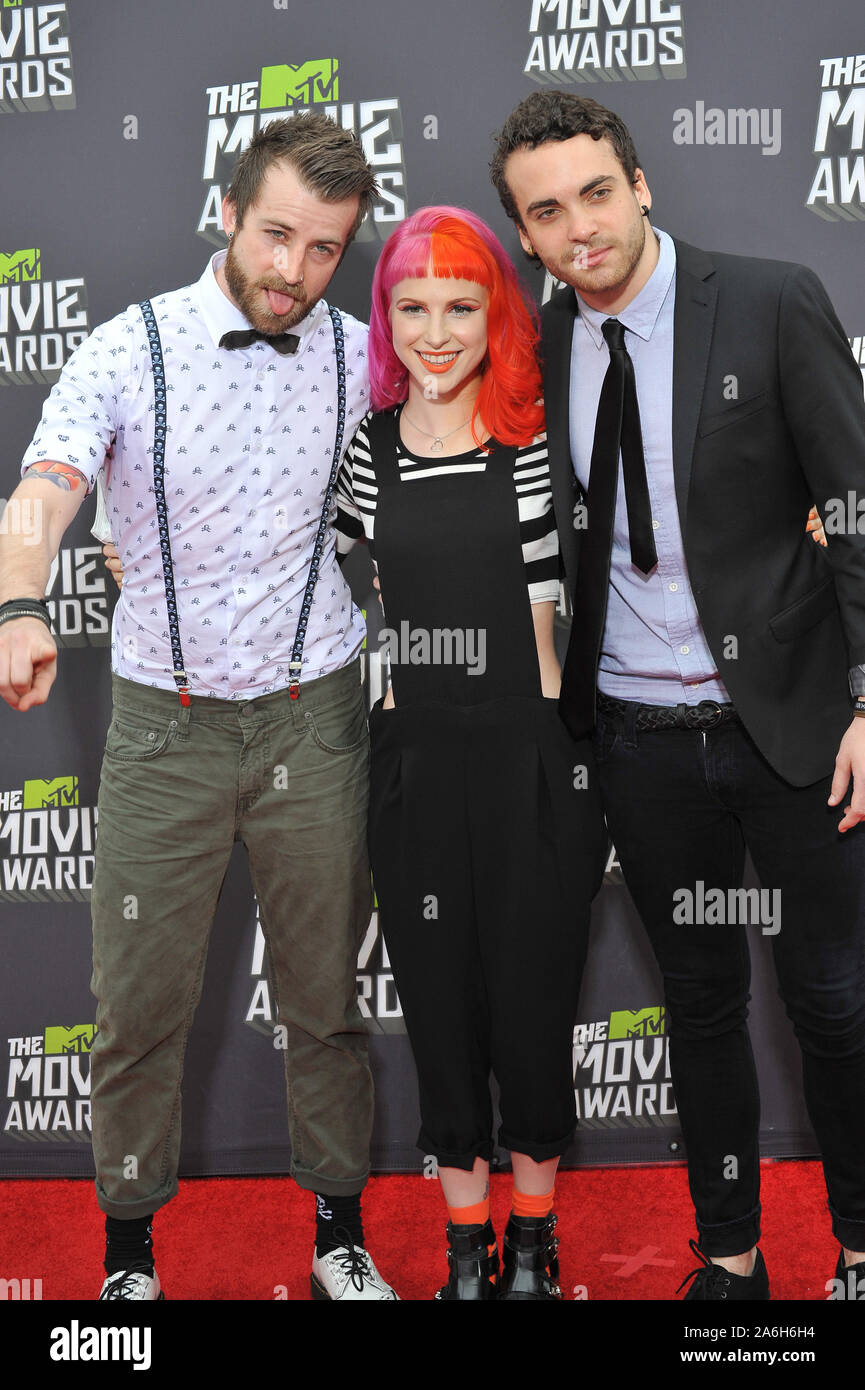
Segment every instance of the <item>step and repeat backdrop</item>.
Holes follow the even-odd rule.
[[[344,260],[327,297],[365,319],[372,269],[384,239],[412,210],[442,201],[471,207],[493,225],[542,302],[552,287],[526,263],[487,177],[493,135],[518,99],[550,84],[595,97],[620,112],[631,127],[654,200],[655,225],[705,248],[805,262],[823,277],[858,359],[865,365],[865,24],[860,0],[788,5],[769,0],[440,0],[430,7],[389,0],[245,0],[153,0],[138,6],[99,0],[39,4],[0,0],[0,406],[3,424],[0,496],[9,497],[51,382],[92,327],[134,302],[197,279],[214,248],[225,245],[219,210],[235,156],[266,121],[313,106],[357,131],[377,172],[383,197]],[[64,540],[47,587],[60,653],[59,677],[48,705],[23,716],[0,706],[0,1174],[90,1174],[89,1053],[94,1037],[89,915],[99,769],[109,714],[109,648],[114,589],[92,535],[92,499]],[[289,1162],[281,1054],[276,1045],[266,955],[243,852],[237,847],[221,897],[184,1077],[184,1174],[279,1173]],[[574,1039],[574,1084],[581,1126],[567,1163],[680,1160],[684,1153],[670,1080],[660,979],[612,853],[594,913],[591,950]],[[373,915],[357,961],[358,997],[371,1034],[378,1095],[372,1163],[381,1171],[421,1167],[414,1068],[387,956]],[[751,1022],[763,1093],[762,1146],[767,1156],[815,1153],[801,1094],[799,1054],[776,992],[771,957],[773,925],[766,915],[750,929],[754,976]],[[370,624],[364,674],[371,703],[382,691],[377,651],[378,610],[364,553],[348,563],[353,591]]]

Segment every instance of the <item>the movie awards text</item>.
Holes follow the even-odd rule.
[[[524,68],[525,76],[539,83],[555,85],[564,82],[584,82],[684,78],[686,73],[682,4],[669,0],[530,0],[530,47]]]
[[[53,778],[27,780],[22,789],[0,792],[0,899],[11,901],[64,901],[89,899],[92,884],[93,856],[98,808],[79,804],[78,776],[68,775]]]
[[[26,248],[13,251],[0,251],[0,385],[55,382],[71,353],[89,334],[86,285],[82,276],[48,281],[42,278],[42,258],[39,248]]]
[[[573,1046],[574,1083],[578,1120],[586,1128],[626,1126],[675,1126],[678,1122],[670,1075],[664,1006],[652,1006],[637,1010],[612,1011],[608,1019],[575,1026]]]
[[[406,187],[401,110],[397,96],[345,102],[341,97],[338,59],[326,59],[297,64],[280,64],[261,68],[260,78],[207,88],[207,129],[202,176],[207,186],[197,232],[218,245],[225,244],[220,207],[229,185],[232,167],[237,156],[247,147],[256,133],[272,121],[310,110],[319,111],[358,135],[380,188],[380,200],[358,233],[358,239],[370,238],[375,232],[383,239],[406,215]]]
[[[865,220],[865,84],[865,54],[820,60],[821,90],[813,152],[820,158],[805,205],[826,220]]]
[[[96,1025],[88,1023],[74,1026],[49,1026],[37,1035],[7,1038],[8,1066],[3,1132],[10,1137],[25,1141],[45,1141],[89,1142],[91,1130],[90,1101],[90,1053],[96,1033]]]
[[[75,104],[67,8],[65,3],[24,6],[17,0],[2,0],[0,7],[0,113],[73,109]]]
[[[93,646],[106,647],[110,642],[110,620],[109,597],[100,545],[61,548],[51,567],[46,594],[53,635],[58,648]]]

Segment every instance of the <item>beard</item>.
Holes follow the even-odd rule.
[[[559,279],[579,290],[608,293],[623,288],[632,276],[642,257],[646,241],[646,219],[640,216],[630,229],[625,239],[620,242],[599,241],[597,246],[590,245],[578,247],[575,253],[563,258],[553,272]],[[601,264],[594,268],[581,265],[581,259],[586,253],[602,249],[609,245],[612,251]]]
[[[223,266],[226,282],[234,301],[252,327],[262,334],[274,336],[292,329],[308,315],[318,301],[309,299],[304,292],[302,286],[292,287],[275,275],[271,278],[254,281],[244,271],[232,241],[229,241],[226,258]],[[266,298],[261,292],[267,288],[283,294],[289,294],[296,300],[288,314],[275,314],[270,309]]]

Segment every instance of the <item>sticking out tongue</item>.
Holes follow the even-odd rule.
[[[292,296],[281,293],[276,290],[268,288],[266,292],[272,312],[278,315],[283,315],[288,313],[292,308],[296,301]]]

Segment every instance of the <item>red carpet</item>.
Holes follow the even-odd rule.
[[[153,1231],[158,1271],[168,1300],[306,1300],[312,1251],[313,1199],[287,1179],[185,1179],[178,1197],[157,1215]],[[581,1286],[589,1300],[674,1300],[677,1285],[697,1263],[687,1244],[694,1231],[684,1166],[579,1169],[562,1173],[557,1184],[562,1289],[569,1300]],[[42,1300],[93,1300],[102,1284],[103,1229],[91,1182],[74,1180],[21,1180],[0,1182],[1,1225],[0,1278],[42,1279]],[[785,1161],[762,1164],[763,1249],[775,1300],[827,1300],[826,1281],[833,1276],[838,1248],[831,1235],[821,1168],[818,1163]],[[366,1238],[377,1264],[404,1300],[428,1300],[446,1279],[444,1206],[438,1182],[417,1176],[381,1176],[370,1181],[364,1200]],[[509,1210],[510,1176],[498,1175],[492,1180],[492,1217],[500,1235]]]

